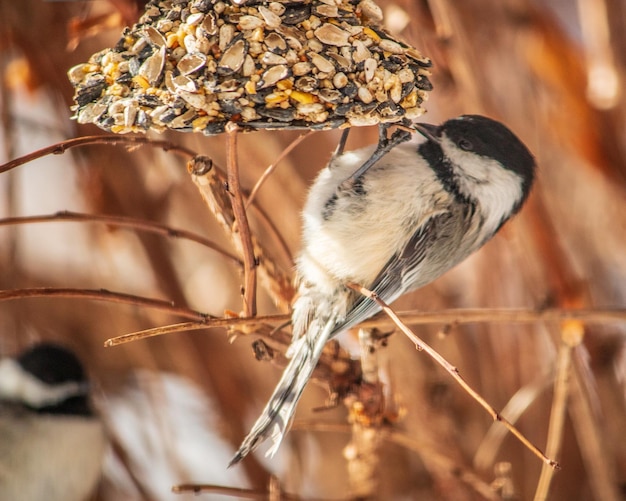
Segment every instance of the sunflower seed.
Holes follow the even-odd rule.
[[[281,17],[268,8],[264,6],[260,5],[257,9],[263,18],[268,28],[272,28],[273,29],[279,27],[282,23]]]
[[[305,35],[301,31],[289,26],[282,25],[276,29],[276,32],[280,33],[285,39],[290,48],[298,51],[302,49],[303,45],[307,40]]]
[[[331,52],[329,52],[328,55],[329,56],[336,61],[341,68],[348,71],[351,69],[351,64],[349,60],[345,57],[344,56],[337,53]]]
[[[219,71],[225,74],[233,73],[239,70],[243,64],[246,50],[246,43],[244,39],[239,39],[228,48],[223,53],[218,64],[218,71]]]
[[[350,45],[349,39],[350,35],[349,33],[333,24],[325,23],[315,30],[314,34],[322,43],[333,46],[343,46]]]
[[[319,96],[323,101],[331,103],[338,103],[343,99],[343,95],[339,91],[332,89],[321,89],[319,92]]]
[[[159,50],[145,60],[138,70],[138,74],[144,77],[152,86],[156,86],[164,67],[165,61],[166,49],[163,45]]]
[[[322,56],[316,53],[309,53],[308,55],[313,65],[317,67],[321,71],[325,73],[329,73],[334,72],[334,65],[329,60]]]
[[[99,102],[93,103],[88,103],[81,109],[77,115],[77,119],[79,123],[92,123],[97,121],[104,113],[107,109],[107,105],[103,103]]]
[[[280,16],[284,13],[286,9],[284,5],[279,2],[271,2],[269,5],[269,9],[277,15]]]
[[[352,45],[355,49],[352,56],[355,63],[361,62],[371,57],[371,53],[363,41],[359,40],[355,40]]]
[[[72,67],[67,73],[69,79],[71,83],[75,86],[82,82],[87,72],[88,64],[79,64]]]
[[[208,35],[214,35],[218,33],[217,18],[215,12],[209,11],[206,15],[201,25]]]
[[[190,5],[191,8],[203,13],[207,13],[212,5],[212,1],[210,0],[194,0]]]
[[[196,83],[192,78],[182,75],[178,75],[172,79],[172,83],[175,90],[177,94],[184,92],[193,93],[198,91]]]
[[[138,105],[137,101],[133,100],[128,100],[125,107],[123,116],[124,120],[124,127],[130,127],[134,125],[137,114],[138,109]]]
[[[376,60],[372,58],[369,58],[364,61],[364,72],[365,80],[368,84],[371,81],[377,68],[377,64]]]
[[[312,70],[312,66],[310,63],[306,62],[301,62],[294,64],[292,68],[292,71],[295,76],[300,76],[305,75],[311,72]]]
[[[338,17],[338,9],[336,5],[320,4],[315,7],[315,13],[322,17]]]
[[[249,77],[254,74],[254,73],[256,69],[255,63],[251,56],[250,55],[246,55],[243,64],[242,71],[242,75],[246,77]]]
[[[194,54],[188,54],[181,58],[177,65],[178,69],[182,75],[188,75],[197,71],[206,65],[206,56],[201,53],[196,53]]]
[[[261,106],[255,109],[259,115],[283,122],[291,122],[294,118],[294,109],[270,108],[263,106]]]
[[[371,24],[381,24],[383,20],[383,14],[381,8],[372,0],[362,0],[357,7],[357,11],[360,11],[361,15]]]
[[[276,65],[264,72],[259,83],[258,89],[266,88],[272,85],[288,76],[289,72],[288,68],[284,65]]]
[[[299,78],[295,81],[295,85],[298,90],[305,92],[311,92],[318,88],[319,84],[318,80],[312,77],[304,76]]]
[[[299,23],[309,18],[311,14],[311,9],[310,5],[306,4],[299,5],[294,3],[286,7],[285,13],[282,18],[283,23],[290,25],[294,25]]]
[[[230,24],[223,24],[219,29],[219,46],[220,50],[224,51],[231,42],[235,34],[235,27]]]
[[[359,87],[358,90],[357,95],[358,97],[363,103],[368,104],[372,102],[374,98],[369,90],[365,87]]]
[[[282,52],[287,49],[287,45],[284,38],[278,34],[274,32],[268,34],[265,38],[265,44],[270,51],[277,52]]]
[[[199,25],[203,19],[205,17],[203,13],[193,13],[188,16],[185,20],[185,24],[188,26],[193,27]]]
[[[287,60],[283,57],[277,54],[270,52],[265,52],[261,58],[261,62],[264,64],[269,65],[283,64],[287,64]]]
[[[183,91],[179,91],[179,95],[190,105],[194,108],[198,109],[202,109],[206,107],[207,102],[205,94],[201,94]]]
[[[389,52],[393,54],[404,54],[405,50],[400,44],[394,41],[387,39],[382,39],[379,43],[379,47],[384,51]]]
[[[166,45],[166,41],[165,38],[158,30],[151,26],[147,26],[144,30],[144,34],[148,39],[151,43],[158,47],[162,47]]]
[[[251,15],[244,15],[240,18],[238,23],[241,29],[248,30],[253,30],[262,27],[264,23],[263,20]]]
[[[197,115],[193,109],[191,109],[186,112],[178,116],[171,121],[169,126],[174,129],[180,129],[190,127],[190,124]]]

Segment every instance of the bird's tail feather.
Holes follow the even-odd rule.
[[[320,325],[314,320],[310,326],[307,333],[295,341],[289,350],[293,355],[266,406],[229,464],[230,467],[241,460],[267,438],[271,438],[273,444],[265,455],[273,456],[280,445],[290,426],[299,399],[316,366],[326,342],[333,329],[334,322],[330,322]]]

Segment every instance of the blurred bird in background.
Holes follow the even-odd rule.
[[[90,498],[99,482],[106,441],[103,424],[93,410],[89,400],[90,387],[81,363],[71,351],[57,344],[41,343],[32,347],[15,358],[0,359],[0,500],[41,501],[83,501]]]

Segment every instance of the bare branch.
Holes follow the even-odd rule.
[[[238,317],[214,318],[216,317],[208,318],[204,321],[189,322],[167,325],[126,334],[105,340],[105,346],[110,347],[152,337],[179,332],[221,327],[230,328],[234,328],[256,324],[277,322],[283,322],[286,316],[284,315],[270,315],[268,316],[259,316],[252,318]]]
[[[493,420],[502,422],[506,428],[532,452],[545,463],[556,469],[560,468],[558,462],[550,459],[524,436],[520,431],[502,416],[475,390],[465,381],[459,373],[458,369],[451,364],[438,353],[416,335],[402,322],[394,311],[375,293],[357,284],[348,284],[349,287],[376,302],[382,309],[394,322],[402,331],[416,346],[418,350],[424,350],[456,380],[458,384],[492,416]]]
[[[579,345],[583,340],[585,329],[584,325],[578,321],[567,321],[561,328],[561,344],[559,350],[557,365],[557,372],[554,385],[554,394],[548,430],[548,439],[546,447],[546,454],[551,457],[558,457],[563,439],[569,389],[571,370],[572,352],[575,346]],[[554,474],[554,469],[543,464],[535,494],[534,501],[547,501],[550,487]]]
[[[244,251],[242,247],[242,240],[239,235],[240,229],[236,221],[232,204],[232,198],[225,188],[227,181],[223,173],[208,157],[198,156],[188,163],[188,169],[191,174],[192,179],[209,209],[230,239],[239,256],[244,256]],[[267,255],[252,234],[251,238],[260,278],[275,302],[280,309],[287,310],[294,293],[290,278],[280,270],[271,258]]]
[[[118,227],[130,228],[139,231],[157,234],[173,238],[178,238],[192,241],[211,249],[239,265],[243,267],[242,261],[235,256],[203,236],[197,234],[186,230],[174,228],[163,224],[136,218],[121,216],[99,215],[89,214],[67,211],[61,211],[53,214],[18,217],[12,217],[0,219],[0,226],[39,223],[64,221],[79,222],[96,222]]]
[[[111,302],[158,309],[158,310],[188,318],[204,321],[212,317],[208,314],[184,307],[175,306],[171,301],[150,298],[118,292],[114,292],[104,289],[55,288],[28,288],[22,289],[0,290],[0,301],[6,301],[20,299],[40,297],[53,297],[76,298]]]
[[[237,155],[237,142],[238,126],[233,123],[227,123],[226,130],[228,142],[227,157],[227,169],[228,189],[231,199],[236,226],[238,230],[243,255],[244,269],[244,285],[243,296],[244,300],[243,309],[244,316],[256,316],[256,270],[257,264],[251,237],[250,229],[242,196],[239,177],[239,169]]]
[[[588,323],[606,323],[626,321],[626,310],[622,309],[593,310],[587,309],[574,310],[568,309],[534,310],[530,309],[454,309],[431,312],[424,312],[410,311],[397,313],[398,317],[406,324],[424,325],[432,324],[501,323],[531,323],[549,320],[580,319]],[[107,340],[107,346],[112,346],[150,337],[178,332],[215,327],[226,327],[237,328],[261,323],[278,324],[287,322],[291,316],[287,314],[278,314],[248,318],[244,317],[222,318],[211,318],[199,323],[179,324],[169,325],[123,335]],[[385,316],[379,316],[360,323],[361,327],[391,327],[397,324]]]
[[[283,159],[305,139],[314,133],[314,129],[302,134],[288,145],[280,154],[273,163],[268,166],[251,191],[246,202],[246,209],[251,205],[257,193],[263,184],[269,177]]]
[[[41,149],[10,161],[0,166],[0,174],[37,159],[51,154],[56,155],[62,154],[69,149],[80,146],[99,144],[108,144],[112,145],[123,144],[129,146],[136,146],[145,145],[161,149],[182,155],[186,157],[193,157],[197,153],[185,147],[168,141],[158,140],[142,136],[98,135],[100,136],[87,136],[66,140]]]

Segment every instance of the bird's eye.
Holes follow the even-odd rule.
[[[463,138],[459,140],[458,145],[462,150],[466,151],[470,151],[473,149],[473,145],[471,141],[468,140]]]

